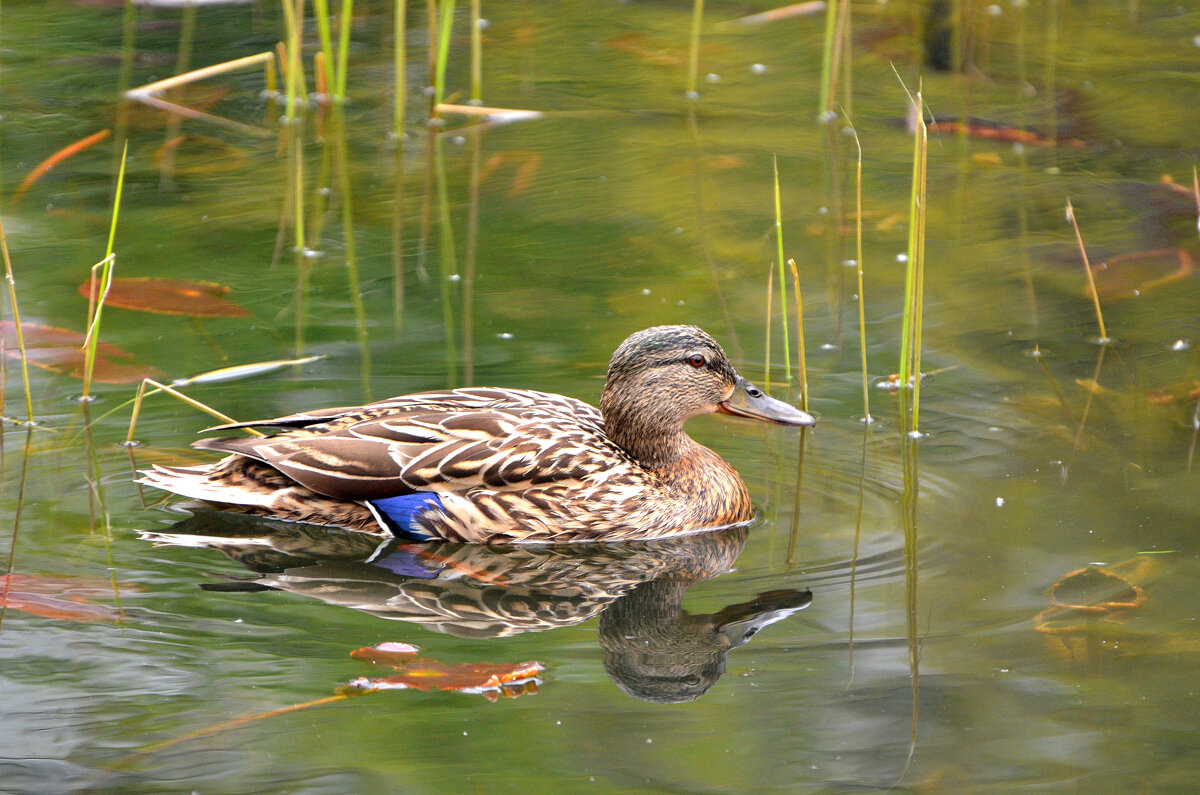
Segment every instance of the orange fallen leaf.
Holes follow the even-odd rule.
[[[77,153],[86,149],[108,138],[111,134],[111,130],[105,129],[84,138],[56,152],[38,164],[22,182],[13,194],[13,202],[19,201],[29,187],[57,164]]]
[[[345,691],[368,691],[388,689],[442,690],[484,695],[493,699],[500,695],[510,697],[536,691],[536,677],[545,669],[542,663],[534,661],[511,664],[479,663],[445,664],[435,660],[416,658],[417,648],[406,644],[382,644],[375,647],[357,649],[351,653],[351,657],[393,667],[399,674],[378,679],[360,677],[347,684]]]
[[[98,580],[88,580],[51,576],[13,574],[0,576],[0,607],[17,610],[47,618],[78,621],[119,621],[124,614],[117,608],[107,604],[97,604],[88,598],[113,598],[113,587],[111,583]],[[122,586],[125,590],[131,586]]]
[[[83,378],[86,362],[82,348],[85,338],[83,334],[65,329],[21,323],[28,362],[40,368],[79,378]],[[112,344],[101,341],[98,345],[93,372],[93,382],[113,384],[138,382],[146,377],[161,376],[160,372],[154,368],[132,362],[132,355]],[[11,321],[0,321],[0,336],[6,356],[16,359],[20,358],[16,335],[16,325]],[[122,359],[131,361],[119,362],[112,359]]]
[[[248,311],[224,298],[230,291],[229,287],[211,282],[140,277],[113,279],[105,301],[105,305],[127,309],[162,314],[202,317],[248,317]],[[79,293],[87,298],[91,291],[91,282],[86,282],[79,286]]]

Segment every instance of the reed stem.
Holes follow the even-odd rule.
[[[792,379],[790,364],[790,355],[788,337],[788,326],[786,296],[785,263],[784,256],[781,209],[781,198],[777,157],[773,157],[774,173],[774,202],[779,276],[780,282],[780,301],[783,332],[783,343],[786,380],[790,383]]]
[[[694,99],[698,97],[697,87],[698,83],[698,69],[699,49],[704,9],[704,0],[693,0],[693,13],[689,44],[689,55],[686,88],[687,96]]]
[[[0,252],[3,256],[9,300],[11,305],[15,334],[20,358],[25,402],[28,423],[31,428],[34,421],[29,376],[27,354],[16,294],[14,273],[7,245],[6,238],[2,221],[0,221]]]
[[[85,340],[85,362],[83,384],[83,395],[85,399],[90,396],[90,392],[104,302],[111,284],[113,268],[115,264],[114,243],[122,193],[127,156],[128,141],[126,142],[122,154],[114,197],[110,227],[105,256],[99,265],[102,269],[98,287],[96,282],[93,268],[92,283],[93,287],[92,294],[97,297],[94,306],[94,311],[89,318],[88,327]]]
[[[1068,198],[1066,209],[1066,215],[1068,222],[1072,225],[1086,273],[1090,292],[1093,302],[1098,324],[1101,344],[1107,344],[1110,340],[1107,334],[1103,318],[1099,296],[1095,283],[1093,271],[1085,248],[1072,204]]]

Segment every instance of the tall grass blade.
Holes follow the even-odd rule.
[[[863,218],[862,195],[862,149],[856,130],[847,113],[848,127],[855,142],[857,151],[855,184],[856,190],[856,268],[861,361],[863,401],[863,422],[870,424],[872,420],[869,409],[869,381],[867,361],[867,350],[865,326],[865,302],[862,236]]]
[[[353,0],[342,0],[341,17],[339,28],[339,40],[337,56],[335,98],[337,102],[341,103],[345,102],[346,92],[350,35],[353,17]]]
[[[319,85],[323,83],[328,91],[332,91],[336,83],[335,68],[335,56],[332,45],[328,0],[314,0],[314,15],[316,20],[320,50],[318,55],[322,56],[319,62],[314,58],[314,69]],[[321,93],[319,86],[317,93]]]
[[[1099,342],[1104,345],[1110,341],[1105,328],[1099,296],[1095,283],[1093,271],[1084,244],[1073,207],[1069,199],[1066,206],[1066,219],[1072,225],[1088,279],[1089,291],[1093,300],[1100,336]]]
[[[777,158],[773,157],[775,226],[776,230],[780,295],[781,316],[783,332],[783,343],[786,380],[790,383],[792,379],[790,363],[790,354],[788,336],[788,323],[787,316],[785,263],[783,249],[783,241],[781,207],[781,199]]]
[[[24,395],[28,423],[32,427],[34,420],[28,366],[27,352],[25,344],[16,292],[14,274],[7,244],[2,220],[0,220],[0,252],[3,256],[8,295],[13,317],[15,332],[20,358]]]
[[[458,358],[451,292],[451,285],[459,276],[445,170],[442,142],[440,137],[434,136],[434,159],[440,238],[440,290],[444,332],[446,339],[446,365],[448,386],[455,386],[458,379],[456,375]]]
[[[795,295],[797,326],[798,361],[798,367],[801,384],[801,406],[803,410],[808,411],[809,387],[808,389],[804,331],[802,291],[798,274],[798,270],[794,259],[789,259],[788,264],[792,273]]]
[[[773,287],[774,273],[773,269],[768,269],[768,281],[765,308],[766,312],[766,320],[764,366],[764,383],[763,388],[765,392],[770,393],[771,353],[771,307],[773,296]]]
[[[159,392],[165,392],[188,405],[210,415],[226,424],[236,424],[237,420],[202,403],[169,386],[148,378],[143,380],[139,387],[134,403],[128,432],[125,442],[128,446],[134,443],[134,436],[144,398]],[[252,428],[246,428],[242,429],[257,437],[266,435]],[[147,386],[155,387],[152,391],[147,391]]]
[[[914,134],[912,180],[909,213],[909,229],[905,286],[905,301],[899,370],[901,391],[906,391],[912,385],[913,393],[910,416],[905,400],[905,421],[911,433],[917,433],[919,425],[919,406],[921,343],[925,233],[926,183],[926,160],[928,145],[928,137],[922,93],[919,89],[915,98],[911,98],[914,114]]]
[[[397,151],[401,150],[404,132],[407,88],[406,77],[406,32],[407,0],[394,0],[394,45],[393,72],[394,90],[393,135]]]
[[[437,56],[435,73],[434,98],[435,107],[443,102],[445,90],[445,79],[455,6],[455,0],[442,0],[439,10],[440,14],[440,22],[437,39]]]
[[[823,121],[828,120],[834,98],[833,94],[834,72],[834,53],[836,46],[835,40],[837,31],[840,6],[839,0],[830,0],[827,5],[823,43],[818,114],[818,119]]]
[[[98,297],[95,303],[94,313],[90,316],[85,343],[85,362],[83,384],[83,394],[85,399],[91,395],[90,391],[105,297],[111,284],[113,268],[115,264],[114,243],[121,199],[127,158],[127,141],[122,154],[115,192],[109,233],[104,261],[102,259],[102,271],[98,287],[93,291]],[[93,268],[93,285],[96,284]]]

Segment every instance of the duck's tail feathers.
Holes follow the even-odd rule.
[[[215,503],[269,508],[276,493],[272,488],[253,488],[253,481],[233,483],[217,480],[212,477],[214,464],[193,466],[166,466],[156,465],[151,469],[141,471],[140,483],[194,499]]]

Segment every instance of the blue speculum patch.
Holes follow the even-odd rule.
[[[432,537],[417,526],[417,519],[422,513],[431,508],[441,509],[442,505],[439,497],[432,493],[417,492],[408,494],[368,501],[377,511],[378,516],[389,525],[389,529],[394,533],[422,540],[428,540]]]

